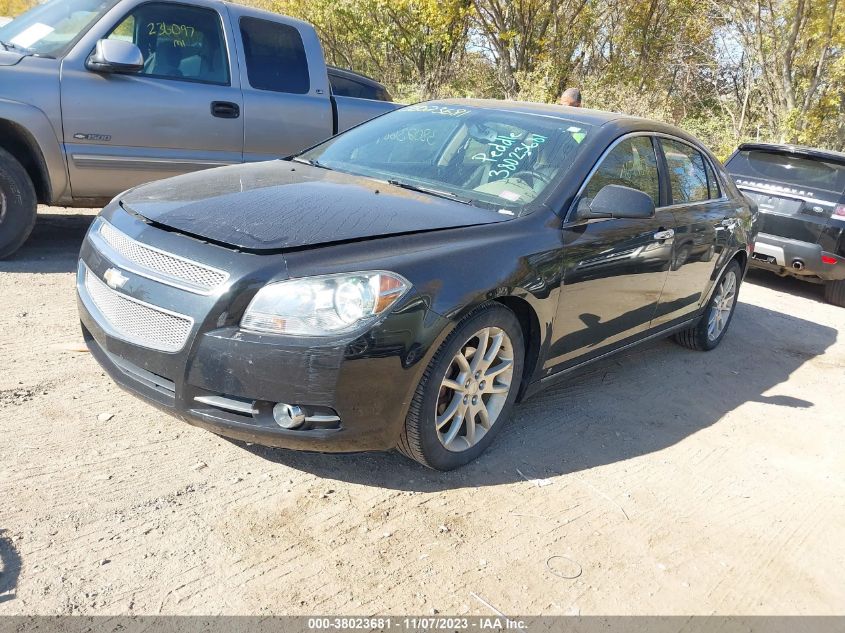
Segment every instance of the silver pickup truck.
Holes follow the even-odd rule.
[[[291,18],[215,0],[51,0],[0,27],[0,259],[14,253],[28,237],[36,220],[36,203],[70,206],[100,206],[119,192],[144,182],[219,165],[264,160],[289,155],[398,106],[388,102],[333,94],[319,38],[311,25]]]

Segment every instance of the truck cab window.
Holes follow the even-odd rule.
[[[373,90],[369,90],[362,84],[344,77],[330,73],[329,76],[332,92],[335,96],[342,96],[360,98],[375,99]]]
[[[219,14],[213,10],[176,4],[153,3],[141,5],[112,30],[109,39],[118,39],[133,42],[139,47],[144,57],[144,69],[139,74],[155,77],[228,85],[229,81],[228,58]]]
[[[249,84],[255,89],[298,94],[307,94],[310,90],[310,77],[304,45],[298,30],[288,25],[250,17],[245,17],[240,20],[240,30],[243,43]]]

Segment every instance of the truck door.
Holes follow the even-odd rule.
[[[238,30],[242,41],[240,68],[244,107],[244,159],[248,161],[273,159],[296,153],[332,135],[334,130],[333,111],[323,53],[315,32],[299,21],[269,20],[239,13],[244,9],[229,6],[234,28]]]
[[[74,49],[64,62],[61,83],[64,139],[74,199],[110,197],[140,183],[210,167],[241,162],[243,149],[242,101],[237,67],[231,68],[229,51],[234,49],[231,27],[215,7],[200,0],[190,4],[145,2],[116,14],[113,9]],[[102,73],[89,71],[84,64],[100,38],[122,39],[137,44],[144,57],[144,70],[134,74]]]

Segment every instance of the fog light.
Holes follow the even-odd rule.
[[[283,403],[277,403],[273,408],[273,416],[276,423],[283,428],[288,429],[294,429],[300,427],[305,421],[306,417],[301,407],[294,405],[290,405]]]

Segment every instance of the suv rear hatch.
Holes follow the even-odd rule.
[[[726,168],[744,194],[756,202],[761,213],[759,227],[759,232],[804,242],[816,243],[836,208],[845,198],[845,157],[801,148],[773,146],[761,144],[743,144],[727,162]]]

